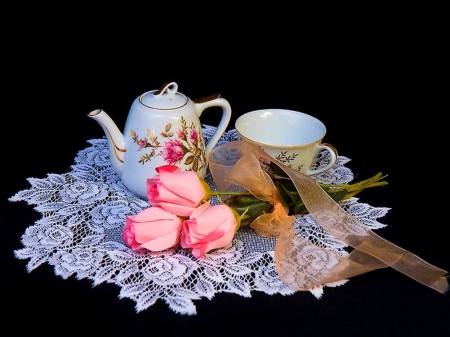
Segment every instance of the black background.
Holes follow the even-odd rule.
[[[360,202],[392,209],[379,221],[388,225],[376,233],[446,271],[450,269],[447,204],[447,173],[448,56],[448,9],[411,2],[406,7],[340,6],[306,9],[279,4],[257,7],[245,12],[222,5],[199,8],[163,4],[156,8],[105,8],[97,13],[88,8],[25,8],[17,11],[3,33],[2,190],[0,247],[1,299],[0,333],[4,336],[73,336],[77,335],[132,336],[218,335],[249,336],[449,336],[450,303],[448,294],[441,294],[389,268],[355,277],[342,287],[325,289],[324,297],[318,300],[307,291],[285,296],[253,292],[251,299],[232,294],[218,294],[212,299],[196,300],[197,316],[185,316],[174,313],[161,301],[137,314],[131,300],[119,298],[119,287],[105,284],[94,287],[90,280],[61,279],[47,263],[28,274],[25,260],[17,260],[12,252],[23,247],[20,240],[26,228],[39,219],[39,213],[26,203],[8,201],[17,191],[29,188],[28,177],[45,178],[47,173],[68,173],[77,152],[89,146],[88,140],[103,137],[103,132],[97,123],[86,117],[89,111],[102,107],[122,129],[132,101],[141,93],[158,88],[168,80],[177,81],[180,92],[193,99],[219,93],[230,102],[232,113],[231,130],[239,114],[262,108],[285,108],[305,112],[322,120],[327,127],[326,141],[332,143],[341,155],[351,158],[349,165],[358,180],[381,172],[388,175],[389,186],[360,193]],[[206,111],[201,118],[203,124],[216,125],[218,114]]]

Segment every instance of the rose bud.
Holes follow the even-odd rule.
[[[122,234],[123,240],[134,250],[146,249],[152,251],[161,251],[173,247],[179,243],[180,239],[180,233],[182,229],[182,219],[179,217],[170,213],[159,207],[150,207],[134,215],[126,216],[126,224],[123,229]]]
[[[180,216],[190,216],[193,210],[203,202],[209,199],[211,195],[211,190],[208,184],[201,179],[195,171],[183,171],[178,167],[174,165],[164,165],[156,168],[158,174],[146,180],[148,202],[152,205],[160,207],[173,214]]]
[[[184,248],[192,248],[192,252],[195,257],[199,258],[212,249],[221,248],[230,244],[238,227],[238,221],[234,215],[238,215],[230,208],[224,204],[212,206],[208,202],[203,204],[193,211],[189,219],[183,222],[183,227],[180,244]]]

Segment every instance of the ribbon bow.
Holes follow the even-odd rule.
[[[210,170],[213,178],[220,190],[229,190],[239,188],[244,188],[260,200],[268,201],[275,206],[272,212],[263,214],[254,220],[250,225],[259,235],[277,238],[275,249],[275,265],[280,278],[284,283],[296,290],[308,290],[321,285],[345,279],[381,268],[390,267],[441,293],[445,293],[449,289],[447,272],[424,261],[412,253],[397,246],[375,234],[360,221],[342,209],[312,178],[286,166],[270,156],[256,145],[243,141],[234,141],[221,145],[212,151],[209,161]],[[262,168],[260,162],[276,164],[291,179],[310,214],[321,227],[354,249],[345,257],[318,246],[306,239],[295,234],[294,222],[297,217],[288,214],[287,208],[282,204],[276,188],[268,174]]]

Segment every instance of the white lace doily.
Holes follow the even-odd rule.
[[[78,153],[70,172],[63,174],[49,174],[43,179],[29,178],[30,188],[16,193],[9,201],[25,201],[42,214],[42,218],[26,229],[21,241],[24,247],[13,252],[18,259],[29,259],[27,266],[28,273],[44,263],[52,264],[55,274],[65,279],[73,275],[78,279],[89,278],[95,286],[105,282],[120,286],[119,298],[129,298],[136,301],[136,312],[144,310],[159,300],[164,301],[175,313],[196,315],[195,301],[203,298],[212,299],[216,293],[225,292],[250,297],[252,291],[288,295],[295,292],[281,281],[275,269],[274,256],[275,239],[264,238],[256,234],[247,225],[238,231],[229,247],[212,251],[198,260],[190,252],[179,247],[156,253],[138,253],[133,251],[123,242],[121,234],[126,215],[135,214],[150,206],[146,201],[129,192],[122,183],[110,164],[106,138],[89,140],[91,145]],[[314,243],[344,256],[348,254],[346,245],[323,230],[310,215],[297,216],[295,224],[297,234],[307,238]],[[359,202],[357,198],[351,198],[339,203],[343,208],[371,229],[376,229],[386,226],[376,221],[388,212],[389,208],[375,207]],[[353,181],[353,173],[344,165],[351,160],[339,155],[337,163],[332,169],[315,177],[320,183],[347,183]],[[217,145],[239,139],[234,129],[225,133]],[[207,142],[215,131],[215,127],[203,125],[203,133]],[[323,286],[310,291],[317,299],[323,295]],[[327,161],[326,154],[323,158],[319,156],[314,165],[319,166]],[[205,180],[215,189],[209,170]],[[328,286],[344,285],[345,280]]]

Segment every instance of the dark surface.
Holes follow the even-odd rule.
[[[357,179],[365,179],[380,171],[388,175],[389,186],[360,193],[360,201],[392,209],[379,221],[388,225],[375,233],[445,270],[450,270],[448,227],[447,169],[448,55],[445,46],[448,42],[448,12],[442,8],[425,8],[417,4],[407,8],[333,9],[307,24],[302,22],[309,14],[274,13],[270,10],[256,22],[247,22],[247,16],[227,20],[227,30],[222,25],[222,21],[213,15],[194,29],[188,22],[176,29],[169,20],[159,25],[143,25],[128,35],[117,20],[104,16],[89,24],[80,16],[73,25],[60,16],[30,25],[23,37],[6,37],[4,72],[11,74],[3,80],[7,90],[3,99],[7,104],[3,110],[3,169],[0,248],[1,301],[0,332],[1,336],[142,336],[208,335],[240,336],[450,336],[450,302],[448,294],[441,294],[390,268],[355,277],[342,287],[326,289],[320,301],[307,291],[285,296],[253,292],[251,299],[231,294],[218,294],[211,300],[196,300],[197,316],[184,316],[174,313],[161,301],[141,313],[136,313],[132,300],[118,298],[119,288],[105,283],[94,288],[89,280],[61,279],[46,263],[28,274],[25,260],[16,259],[12,251],[22,248],[21,234],[41,216],[24,202],[8,202],[8,198],[20,190],[29,188],[28,177],[44,178],[48,173],[68,173],[78,151],[88,146],[87,140],[104,137],[101,127],[85,115],[93,109],[103,108],[122,128],[132,102],[140,93],[157,88],[167,80],[177,81],[180,91],[192,99],[219,93],[231,103],[233,117],[230,128],[241,113],[262,108],[285,108],[305,112],[322,120],[328,129],[325,141],[332,143],[341,155],[351,158],[350,166]],[[212,112],[200,117],[204,124],[214,125],[217,119]]]

